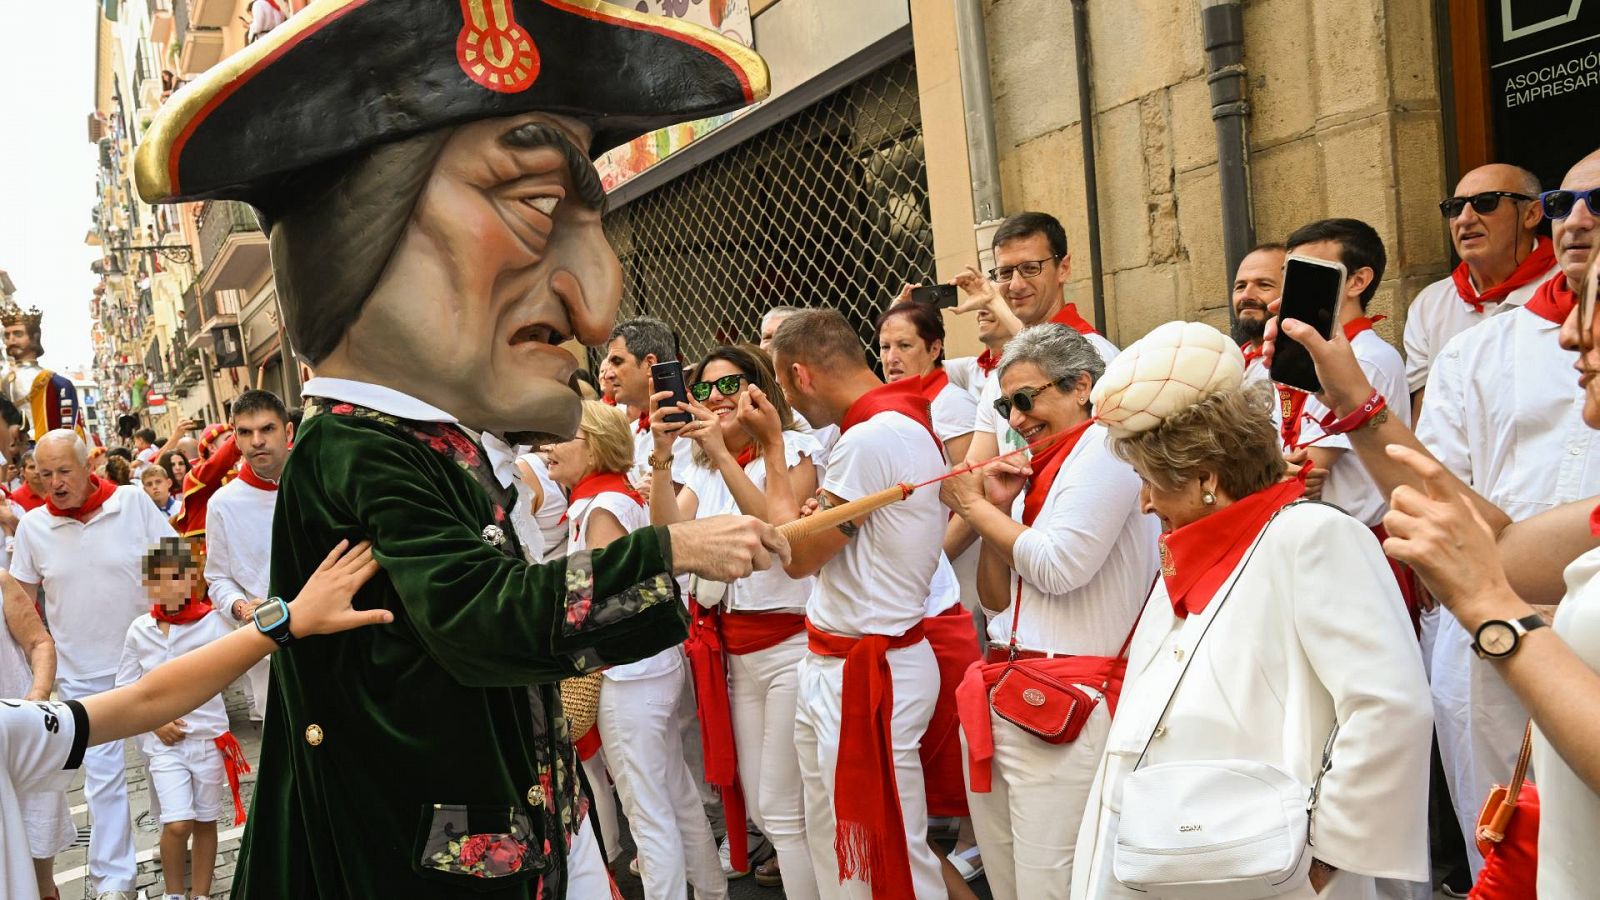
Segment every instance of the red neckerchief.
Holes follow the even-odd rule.
[[[1022,522],[1026,526],[1032,526],[1048,495],[1051,487],[1060,469],[1092,422],[1092,419],[1064,432],[1058,439],[1034,451],[1030,463],[1033,473],[1028,480],[1024,498]]]
[[[1553,277],[1542,284],[1526,304],[1527,310],[1559,326],[1563,323],[1577,303],[1577,294],[1569,287],[1565,273],[1558,271]]]
[[[634,429],[636,434],[643,434],[649,431],[650,427],[650,420],[648,411],[640,413]]]
[[[1071,327],[1083,335],[1095,334],[1099,333],[1093,324],[1082,318],[1073,303],[1066,303],[1058,313],[1050,319],[1050,323],[1061,324]]]
[[[943,445],[933,430],[929,400],[922,393],[921,379],[907,378],[896,382],[884,384],[868,391],[862,395],[851,405],[840,423],[841,436],[853,427],[868,420],[881,412],[890,411],[902,413],[922,425],[928,432],[943,454]]]
[[[1264,344],[1252,343],[1241,347],[1244,359],[1246,370],[1255,361],[1264,357]]]
[[[990,375],[999,364],[1000,358],[993,353],[992,350],[986,349],[976,359],[976,364],[980,372],[986,376]]]
[[[645,503],[644,499],[634,488],[625,475],[618,473],[602,473],[596,472],[583,477],[573,488],[569,495],[568,504],[569,510],[581,500],[594,497],[602,493],[611,492],[624,494],[642,507]],[[559,522],[565,523],[569,517],[564,513]]]
[[[1304,478],[1293,478],[1253,493],[1221,510],[1160,537],[1161,571],[1175,615],[1182,618],[1203,612],[1215,593],[1235,569],[1246,551],[1274,514],[1304,493]]]
[[[760,456],[760,448],[753,442],[737,454],[736,459],[736,463],[741,470],[746,467]]]
[[[198,596],[191,596],[176,613],[168,612],[161,603],[153,603],[149,614],[157,621],[175,625],[189,624],[200,620],[212,611],[214,607],[202,588]]]
[[[104,480],[92,474],[89,480],[89,492],[84,502],[77,508],[64,510],[56,506],[47,497],[45,504],[51,514],[63,518],[71,518],[84,523],[91,514],[97,510],[115,493],[117,485],[109,480]]]
[[[1549,237],[1539,236],[1532,252],[1514,270],[1505,282],[1479,293],[1472,283],[1466,262],[1459,262],[1451,274],[1460,299],[1478,313],[1483,313],[1485,304],[1500,301],[1517,289],[1531,283],[1547,270],[1555,261],[1553,245]]]
[[[253,468],[247,463],[240,467],[238,473],[238,479],[253,487],[263,491],[276,492],[279,488],[278,482],[269,481],[254,473]]]
[[[1296,388],[1280,384],[1277,387],[1281,414],[1280,431],[1284,448],[1291,450],[1300,449],[1299,439],[1301,434],[1305,407],[1310,395]],[[1384,320],[1384,315],[1369,317],[1360,317],[1344,324],[1343,328],[1347,341],[1353,343],[1357,336],[1366,331],[1371,331],[1374,324]]]
[[[950,382],[949,375],[942,366],[935,368],[920,379],[921,389],[923,395],[931,405]]]
[[[19,489],[10,494],[10,500],[23,508],[25,512],[30,511],[46,503],[45,499],[34,493],[29,485],[23,484]]]

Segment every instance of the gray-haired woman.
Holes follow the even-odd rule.
[[[1119,654],[1156,571],[1156,521],[1139,509],[1140,480],[1130,467],[1109,452],[1105,428],[1091,423],[1090,390],[1105,366],[1092,344],[1070,327],[1048,323],[1026,329],[1009,343],[997,370],[1002,392],[995,409],[1035,448],[1031,460],[1016,456],[944,482],[941,497],[982,537],[978,595],[990,620],[987,665],[972,669],[962,689],[962,730],[971,763],[967,775],[969,804],[991,887],[996,897],[1067,898],[1079,822],[1111,718],[1106,696],[1120,680]],[[1082,686],[1091,711],[1074,741],[1053,744],[1008,719],[1003,692],[989,692],[1007,666]]]

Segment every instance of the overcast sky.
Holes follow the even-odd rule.
[[[18,288],[17,301],[25,307],[35,305],[43,311],[44,364],[57,370],[90,369],[93,359],[88,305],[95,280],[88,265],[99,253],[83,244],[95,199],[95,151],[87,136],[87,118],[93,108],[94,42],[97,4],[91,0],[0,0],[0,125],[0,269],[7,271]]]

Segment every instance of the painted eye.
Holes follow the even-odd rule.
[[[552,215],[559,202],[559,198],[555,197],[534,197],[525,202],[527,202],[546,216]]]

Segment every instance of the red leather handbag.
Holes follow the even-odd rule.
[[[1476,900],[1537,900],[1537,849],[1539,822],[1539,799],[1535,785],[1524,782],[1531,751],[1532,723],[1528,726],[1510,784],[1494,786],[1480,814],[1476,835],[1477,846],[1486,861],[1469,895]]]

